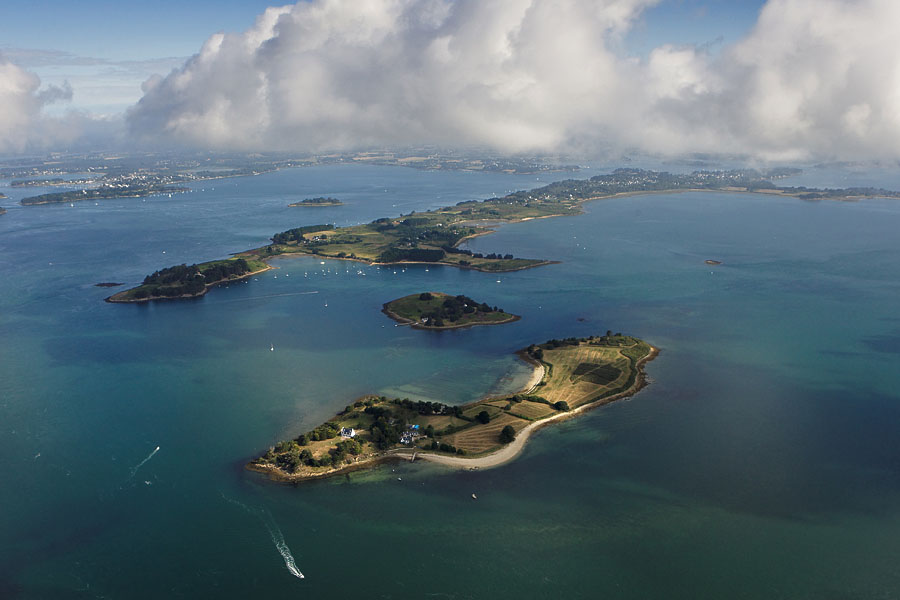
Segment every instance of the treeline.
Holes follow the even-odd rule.
[[[511,254],[502,255],[498,253],[491,253],[487,254],[479,253],[474,253],[468,249],[463,249],[445,246],[441,248],[447,253],[462,254],[476,258],[513,260],[515,257]]]
[[[413,401],[407,398],[405,399],[395,399],[390,402],[408,410],[413,411],[420,415],[424,416],[445,414],[447,412],[453,412],[453,408],[457,409],[460,407],[452,407],[438,402],[422,401]]]
[[[376,262],[387,263],[406,261],[421,262],[438,262],[443,259],[445,255],[443,250],[437,249],[415,248],[397,248],[393,247],[386,250],[379,255]]]
[[[300,242],[303,238],[303,234],[320,231],[329,230],[333,230],[336,228],[332,223],[327,225],[313,225],[294,228],[276,234],[271,238],[274,243],[279,244],[285,244],[291,242]]]

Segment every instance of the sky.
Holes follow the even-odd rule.
[[[817,159],[900,159],[900,52],[892,31],[900,19],[900,3],[893,0],[310,0],[278,6],[254,0],[135,3],[85,0],[80,2],[5,0],[0,38],[0,153],[83,149],[177,147],[223,150],[325,151],[398,145],[432,144],[447,147],[483,147],[506,153],[573,153],[597,156],[635,152],[669,155],[716,153],[782,161]]]

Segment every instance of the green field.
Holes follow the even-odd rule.
[[[361,399],[316,429],[295,439],[280,443],[248,466],[281,478],[296,480],[330,474],[374,460],[401,448],[474,457],[492,452],[502,447],[501,432],[507,425],[516,432],[533,423],[573,409],[639,389],[640,361],[651,356],[652,348],[645,342],[629,336],[608,335],[579,339],[551,340],[524,350],[532,358],[545,366],[545,376],[533,393],[485,399],[462,406],[451,406],[435,402],[421,402],[372,396]],[[351,442],[338,436],[342,427],[353,427],[355,435]]]

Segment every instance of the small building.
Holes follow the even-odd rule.
[[[346,438],[351,438],[355,437],[356,433],[354,429],[345,427],[343,428],[342,428],[340,432],[340,436]]]

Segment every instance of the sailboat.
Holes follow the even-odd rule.
[[[270,351],[274,351],[274,345],[272,344],[270,348]]]

